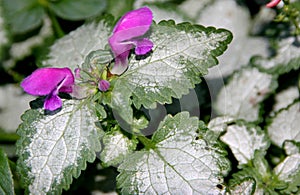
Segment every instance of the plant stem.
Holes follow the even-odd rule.
[[[16,142],[19,138],[19,136],[17,134],[13,133],[6,133],[0,132],[0,142]]]
[[[142,135],[138,135],[140,136],[137,136],[138,140],[144,145],[146,149],[154,149],[155,148],[155,144],[151,141],[153,140],[151,140],[146,137]]]
[[[60,38],[64,36],[65,34],[60,25],[54,13],[49,9],[47,10],[48,12],[48,14],[51,20],[54,32],[58,39],[59,38]]]
[[[17,171],[16,170],[16,163],[9,159],[8,158],[8,162],[10,167],[13,172]]]
[[[64,36],[65,34],[63,30],[61,28],[54,13],[53,12],[49,7],[49,2],[46,0],[38,0],[38,3],[43,6],[46,11],[47,12],[50,19],[52,23],[53,31],[54,29],[54,33],[58,39],[59,38],[60,38]]]

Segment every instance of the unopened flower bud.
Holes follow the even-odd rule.
[[[81,78],[80,73],[81,69],[80,68],[76,68],[74,71],[75,73],[75,77],[76,79],[80,79]]]
[[[100,80],[98,84],[98,86],[99,90],[104,92],[108,90],[110,86],[110,83],[106,80]]]

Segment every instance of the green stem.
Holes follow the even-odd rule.
[[[6,133],[0,132],[0,142],[16,142],[19,138],[19,136],[17,134],[13,133]]]
[[[12,172],[16,172],[16,163],[9,159],[8,158],[8,162],[10,167],[12,171]]]
[[[58,22],[56,17],[52,10],[49,8],[49,4],[48,0],[38,0],[38,3],[42,6],[43,6],[46,11],[47,12],[50,19],[52,23],[53,31],[54,29],[54,33],[58,39],[59,38],[60,38],[64,36],[65,34]]]
[[[142,136],[137,136],[138,140],[147,148],[145,149],[154,149],[155,147],[155,143],[151,142],[153,141],[151,140],[146,137],[141,135]]]
[[[56,18],[55,14],[49,9],[48,10],[48,14],[52,22],[53,29],[55,34],[58,37],[56,38],[60,38],[64,36],[65,34]]]

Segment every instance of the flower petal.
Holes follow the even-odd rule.
[[[267,4],[266,7],[270,8],[274,7],[279,4],[281,0],[273,0]]]
[[[73,88],[72,84],[71,86],[62,86],[59,88],[59,92],[70,93],[72,93],[73,89]]]
[[[115,61],[114,65],[110,71],[113,74],[119,75],[123,73],[128,67],[128,59],[129,51],[127,51],[122,54],[117,56],[116,58],[115,56]]]
[[[58,97],[60,96],[53,94],[51,94],[47,96],[45,101],[44,104],[44,109],[48,110],[53,111],[61,107],[62,107],[62,100]]]
[[[116,33],[121,31],[125,31],[130,32],[126,30],[135,29],[137,28],[135,27],[142,27],[141,30],[141,31],[134,33],[133,30],[132,31],[132,37],[140,36],[146,33],[151,25],[153,17],[152,12],[148,7],[142,7],[142,8],[130,11],[131,12],[128,12],[124,15],[121,18],[117,23],[113,31],[113,33]]]
[[[142,8],[128,12],[118,21],[113,31],[113,35],[109,39],[109,43],[115,58],[115,64],[110,73],[119,75],[123,73],[127,69],[128,65],[128,56],[134,44],[133,39],[141,36],[145,34],[149,29],[151,25],[153,17],[152,12],[148,7],[142,7]],[[149,43],[147,48],[138,48],[137,51],[143,53],[149,49]]]
[[[153,17],[151,10],[147,7],[144,7],[139,9],[131,11],[125,14],[118,22],[115,27],[113,31],[113,35],[109,38],[109,42],[112,47],[113,51],[115,46],[115,45],[130,39],[144,35],[149,29],[151,25]]]
[[[57,88],[57,86],[61,84],[61,88],[63,89],[58,91],[65,92],[69,92],[71,88],[68,88],[74,84],[74,77],[71,70],[68,68],[41,68],[36,70],[31,74],[31,75],[27,77],[22,81],[21,86],[24,90],[26,92],[29,94],[37,96],[41,96],[50,94],[53,90]],[[63,82],[63,84],[60,83]]]
[[[150,52],[153,46],[153,42],[146,38],[142,38],[144,39],[141,39],[134,41],[135,45],[136,45],[135,52],[137,55],[143,55],[149,52],[149,50]]]

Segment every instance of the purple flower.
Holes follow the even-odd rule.
[[[108,90],[110,86],[110,83],[106,80],[100,80],[98,84],[98,86],[99,90],[104,92]]]
[[[128,58],[131,49],[135,46],[135,53],[138,55],[143,55],[149,52],[153,48],[153,43],[149,39],[145,38],[141,38],[149,29],[151,25],[153,17],[151,10],[147,6],[139,9],[131,11],[125,14],[118,22],[115,27],[113,31],[113,35],[109,39],[109,43],[115,58],[115,63],[110,73],[119,75],[123,73],[127,69],[128,65]]]
[[[36,70],[22,81],[21,86],[26,93],[36,96],[46,96],[44,104],[44,109],[52,111],[57,109],[62,106],[62,101],[57,94],[60,92],[70,93],[73,91],[74,79],[72,72],[69,68],[41,68]]]

